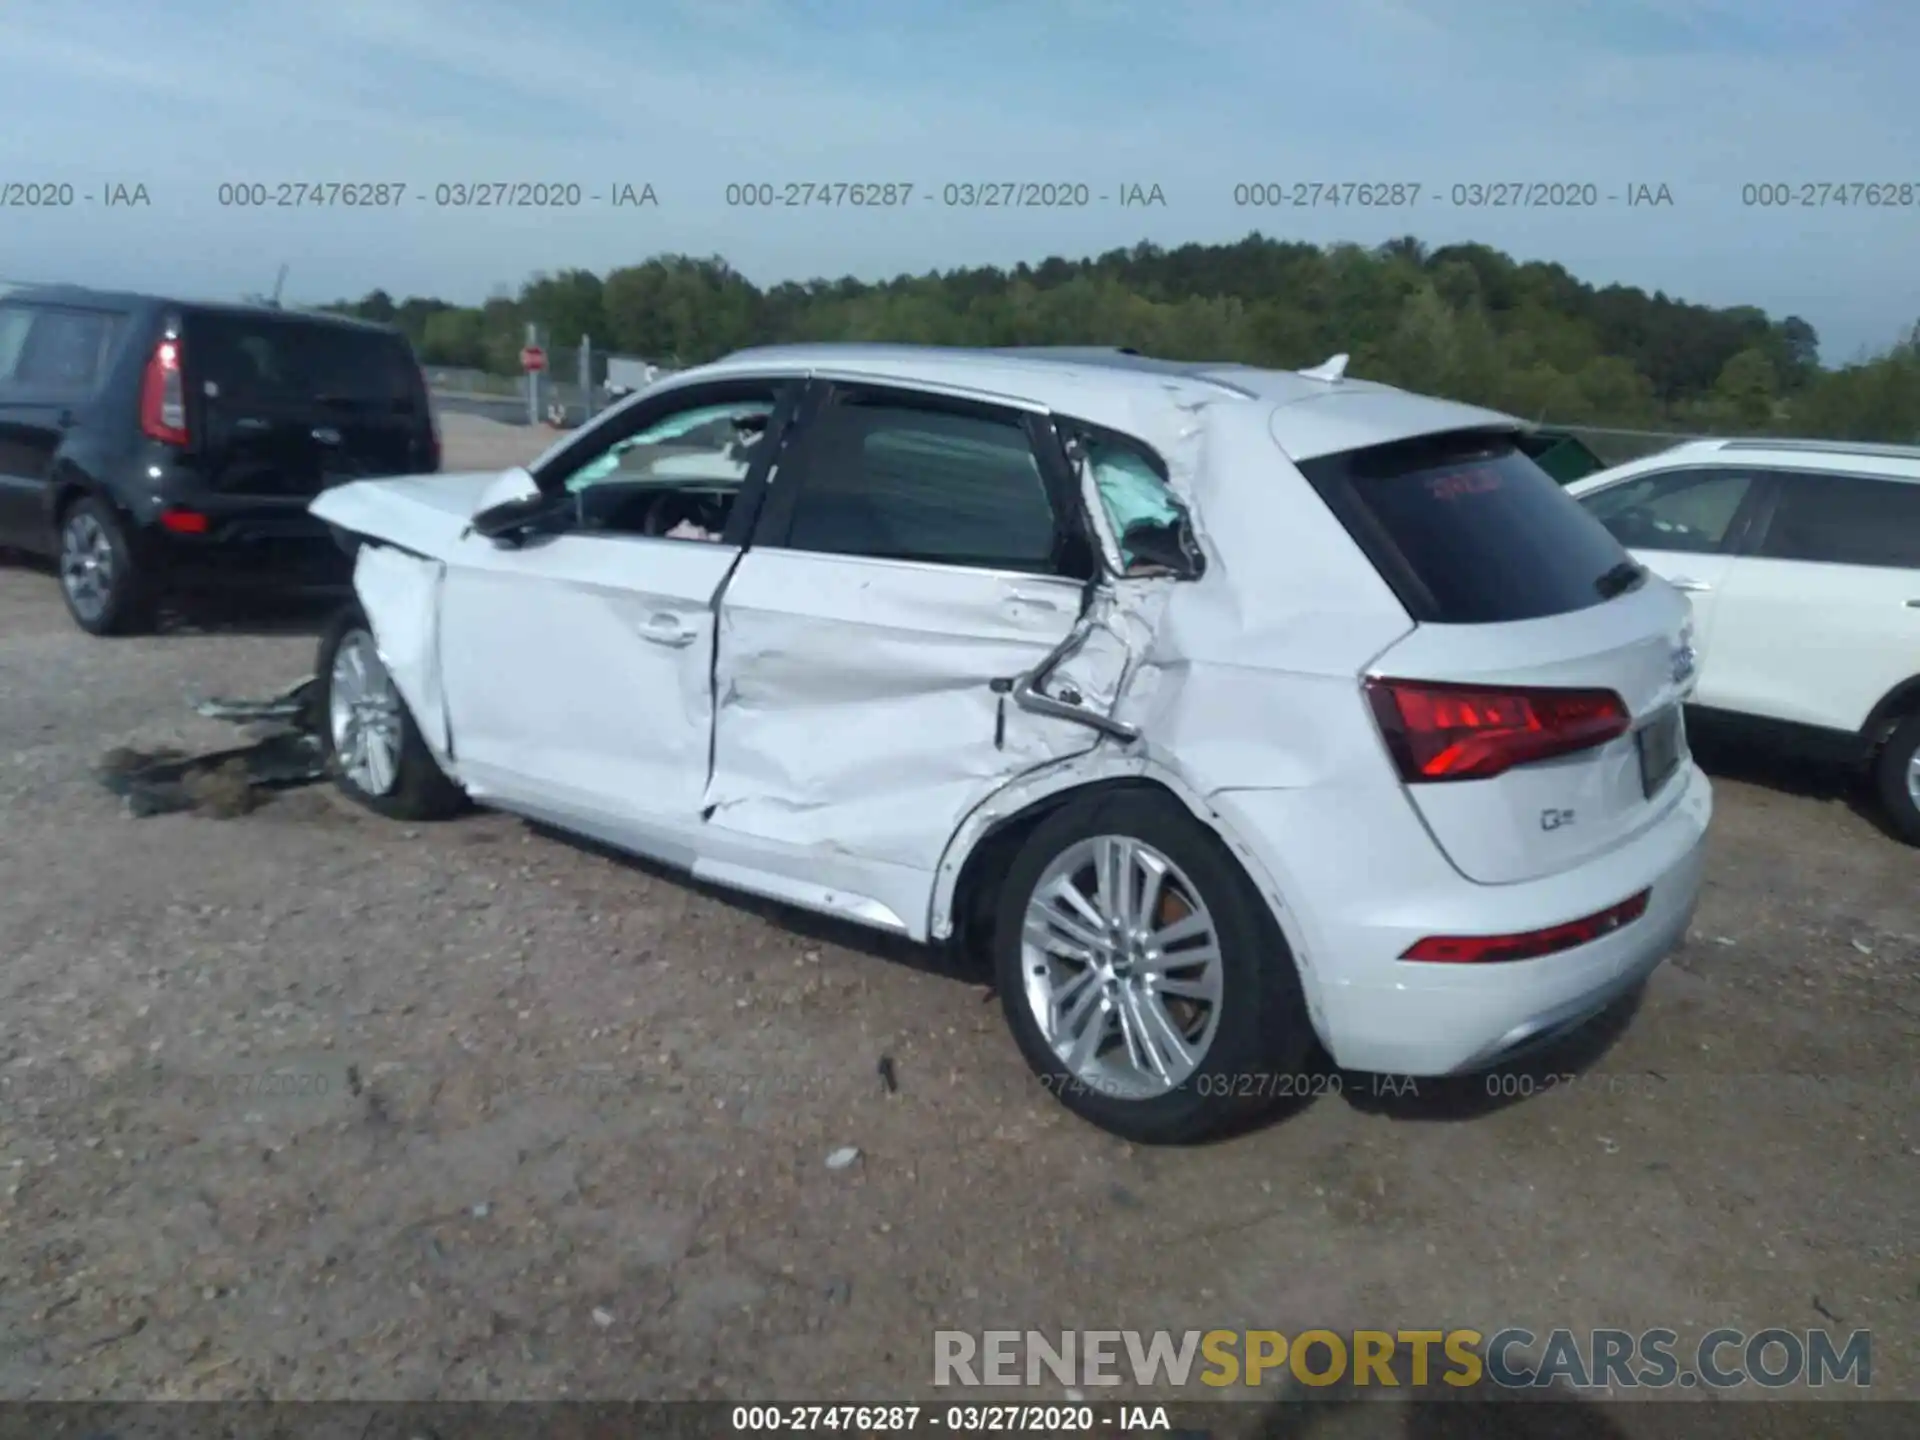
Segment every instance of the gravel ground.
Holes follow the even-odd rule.
[[[195,695],[264,692],[306,672],[314,642],[298,623],[98,642],[71,625],[46,574],[0,566],[0,920],[10,941],[0,987],[0,1396],[12,1398],[891,1398],[929,1395],[934,1329],[1628,1326],[1872,1329],[1875,1394],[1918,1399],[1920,1130],[1914,1101],[1920,857],[1883,836],[1822,778],[1723,767],[1708,887],[1693,934],[1637,1007],[1523,1073],[1524,1098],[1492,1099],[1480,1080],[1378,1096],[1365,1076],[1250,1135],[1198,1151],[1134,1150],[1073,1120],[1030,1079],[977,972],[698,888],[494,815],[411,829],[353,810],[322,787],[289,792],[242,817],[128,817],[89,769],[110,746],[230,744],[234,732],[188,713]],[[861,1156],[841,1171],[823,1162],[843,1145]]]
[[[450,471],[493,469],[515,464],[529,464],[562,438],[562,434],[550,428],[511,424],[479,414],[467,413],[436,405],[436,419],[443,443],[443,470]]]

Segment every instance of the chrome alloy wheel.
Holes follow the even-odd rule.
[[[1223,969],[1216,927],[1196,888],[1168,858],[1144,842],[1125,836],[1098,836],[1079,841],[1058,855],[1041,875],[1028,902],[1023,924],[1022,961],[1026,999],[1041,1034],[1070,1076],[1098,1094],[1143,1101],[1173,1091],[1203,1063],[1221,1014]]]
[[[115,578],[115,556],[110,538],[98,518],[83,508],[69,518],[62,531],[60,562],[61,583],[74,610],[89,622],[97,622],[111,603]]]
[[[1920,749],[1910,758],[1907,770],[1906,782],[1908,791],[1916,808],[1920,808]]]
[[[343,773],[358,789],[371,796],[387,795],[398,781],[402,739],[401,702],[369,632],[355,628],[343,637],[335,652],[329,681],[328,712],[331,742]]]

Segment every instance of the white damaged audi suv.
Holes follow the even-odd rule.
[[[1049,1090],[1090,1122],[1143,1142],[1191,1142],[1245,1122],[1317,1063],[1413,1077],[1480,1071],[1581,1025],[1643,982],[1683,937],[1696,903],[1712,800],[1680,718],[1695,667],[1688,605],[1525,457],[1513,417],[1345,377],[1343,356],[1305,373],[1156,360],[1125,351],[810,345],[749,350],[647,387],[520,470],[354,482],[325,492],[311,507],[354,553],[356,598],[321,643],[318,711],[332,769],[346,793],[387,816],[429,819],[475,803],[525,816],[732,888],[920,940],[988,951],[1015,1041]]]

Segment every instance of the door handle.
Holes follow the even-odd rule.
[[[1692,593],[1704,593],[1710,591],[1711,587],[1708,583],[1690,578],[1681,577],[1672,579],[1669,583],[1681,591]]]
[[[1906,602],[1907,608],[1916,609],[1920,609],[1920,598],[1915,598]]]
[[[57,419],[57,425],[63,431],[72,428],[76,422],[75,412],[71,409],[63,409]]]
[[[676,647],[688,645],[696,638],[697,632],[681,623],[678,617],[670,614],[655,614],[639,628],[642,637],[652,642]]]

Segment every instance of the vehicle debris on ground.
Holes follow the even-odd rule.
[[[247,744],[193,754],[170,746],[146,750],[123,746],[107,751],[96,768],[104,786],[121,797],[131,818],[195,811],[218,818],[230,818],[250,812],[271,792],[307,785],[325,778],[325,760],[313,724],[313,679],[309,676],[268,697],[256,700],[212,698],[194,703],[197,714],[251,728],[255,732]]]

